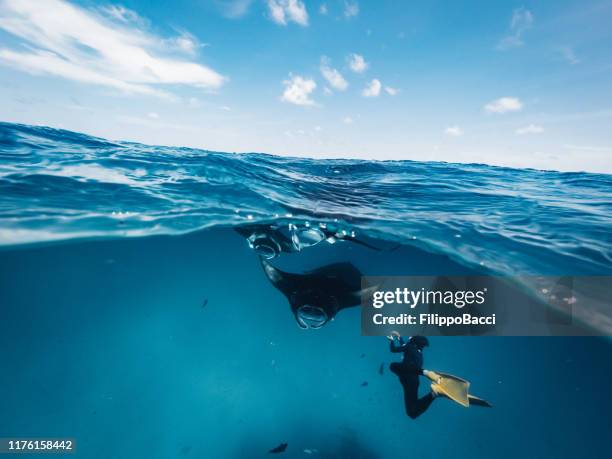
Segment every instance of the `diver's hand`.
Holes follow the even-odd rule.
[[[395,331],[392,331],[390,335],[387,335],[387,339],[390,339],[388,340],[393,341],[395,337],[399,339],[401,335],[400,334],[400,333],[394,330]]]
[[[427,370],[422,370],[423,375],[427,377],[429,379],[434,383],[439,383],[440,379],[441,379],[440,375],[439,375],[433,371]]]

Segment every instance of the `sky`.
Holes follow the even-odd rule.
[[[0,120],[62,128],[113,139],[232,152],[255,152],[321,158],[401,159],[482,163],[518,167],[612,173],[612,0],[469,1],[243,0],[127,0],[120,3],[67,0],[0,0]]]

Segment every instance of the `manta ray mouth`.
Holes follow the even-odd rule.
[[[327,314],[324,309],[316,306],[304,305],[300,306],[296,312],[296,318],[299,326],[303,329],[317,329],[322,327],[329,319]]]

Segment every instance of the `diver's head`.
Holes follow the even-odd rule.
[[[409,340],[409,344],[410,344],[418,348],[418,349],[422,349],[429,346],[429,342],[427,338],[423,336],[411,336]]]

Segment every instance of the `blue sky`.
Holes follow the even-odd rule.
[[[192,146],[222,151],[254,151],[294,156],[432,160],[471,162],[565,170],[612,171],[612,1],[438,1],[420,2],[378,1],[221,0],[125,1],[118,3],[53,0],[0,0],[0,120],[67,128],[105,137],[169,145]]]

